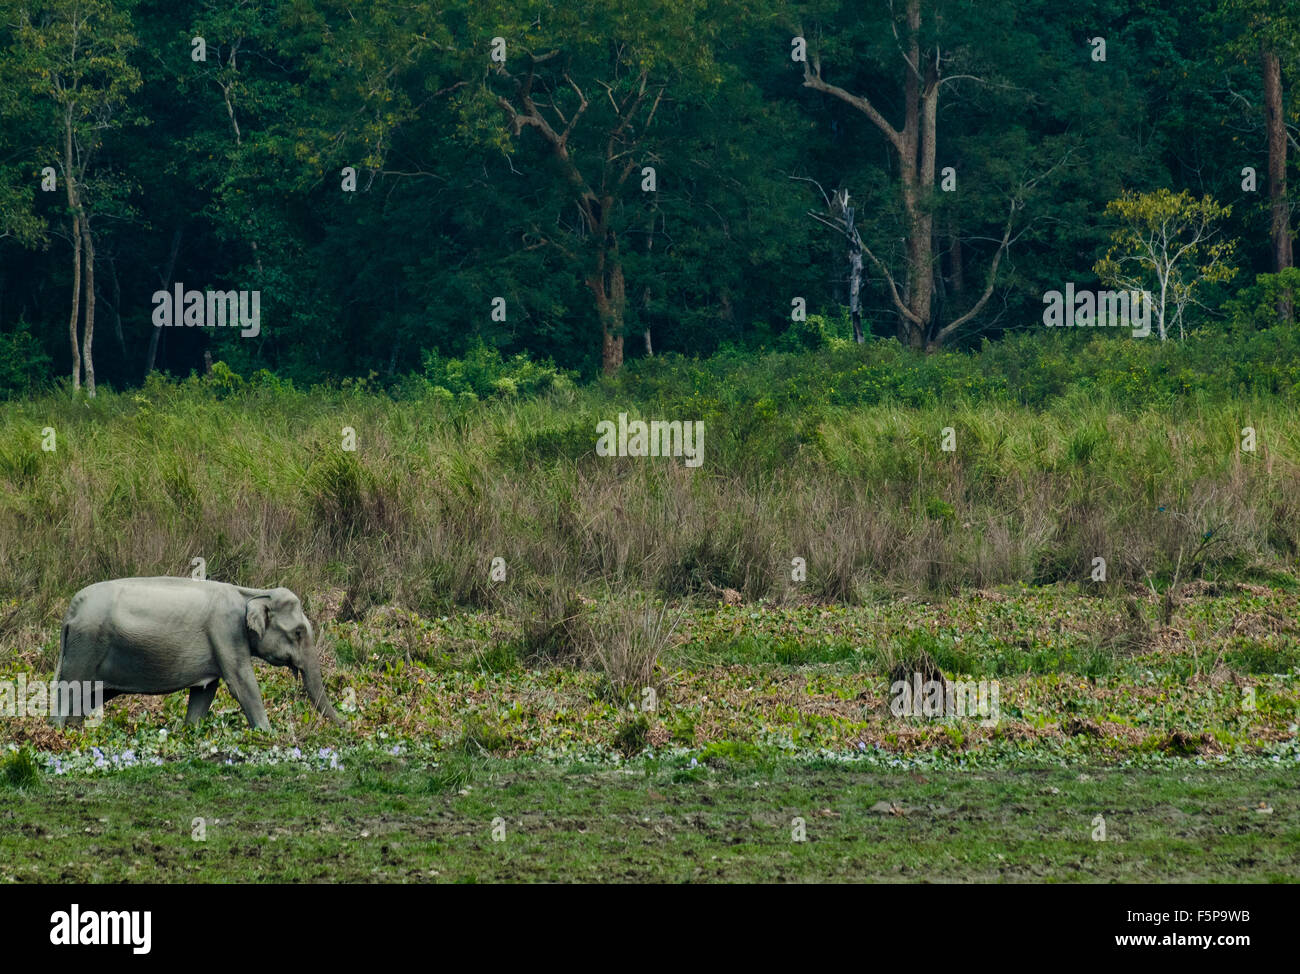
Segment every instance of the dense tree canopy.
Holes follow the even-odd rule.
[[[795,304],[840,320],[855,258],[845,219],[857,232],[863,328],[918,348],[957,346],[1040,324],[1044,294],[1069,282],[1088,287],[1116,229],[1112,200],[1162,190],[1214,200],[1241,268],[1231,285],[1209,280],[1183,325],[1212,319],[1232,290],[1290,265],[1300,40],[1293,4],[1272,0],[983,0],[809,0],[589,0],[561,7],[532,0],[240,0],[0,0],[0,360],[44,383],[59,375],[127,387],[155,369],[183,374],[218,359],[244,374],[262,367],[298,381],[374,373],[386,378],[421,368],[428,354],[461,355],[480,344],[593,374],[618,372],[627,357],[769,343],[790,325]],[[154,326],[155,292],[260,292],[260,330]]]

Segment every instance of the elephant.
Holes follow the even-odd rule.
[[[257,589],[216,581],[173,577],[111,579],[85,587],[72,598],[62,626],[60,657],[56,681],[102,681],[104,701],[125,693],[164,694],[190,689],[185,723],[197,724],[206,714],[223,679],[253,728],[271,730],[251,663],[254,657],[289,668],[299,677],[313,706],[338,725],[343,723],[326,696],[316,653],[313,630],[297,596],[287,588]],[[52,722],[61,727],[75,715],[52,712]]]

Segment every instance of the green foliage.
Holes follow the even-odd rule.
[[[223,361],[218,361],[213,364],[211,371],[203,379],[204,385],[209,389],[219,398],[224,398],[242,391],[248,386],[243,377],[232,371],[230,367]],[[266,370],[261,370],[260,376],[271,376]]]
[[[613,741],[614,747],[626,757],[631,758],[641,753],[648,745],[649,721],[644,714],[638,714],[620,726],[616,732]]]
[[[1078,397],[1128,408],[1201,399],[1220,400],[1243,394],[1295,396],[1300,390],[1300,337],[1293,328],[1277,327],[1254,332],[1193,332],[1185,343],[1163,343],[1111,334],[1038,329],[987,342],[974,352],[944,351],[928,355],[907,351],[892,340],[874,340],[862,346],[835,345],[819,353],[754,355],[735,352],[697,361],[669,355],[632,363],[612,387],[620,395],[654,403],[662,412],[711,420],[715,437],[742,439],[761,436],[760,450],[793,449],[816,438],[814,417],[825,407],[852,407],[893,404],[914,409],[972,403],[1017,403],[1041,410]],[[1276,291],[1271,289],[1257,301],[1264,302]]]
[[[42,779],[42,769],[32,748],[25,746],[9,752],[0,761],[0,783],[15,790],[29,790],[39,785]]]
[[[0,399],[29,394],[46,381],[51,363],[49,356],[45,354],[26,322],[20,320],[12,332],[0,332]]]
[[[1285,298],[1295,301],[1300,294],[1300,268],[1293,267],[1276,274],[1261,274],[1256,277],[1254,284],[1244,288],[1225,304],[1224,309],[1233,327],[1257,330],[1264,330],[1284,323],[1279,314],[1279,303]]]
[[[503,750],[509,746],[509,738],[498,728],[487,722],[481,715],[471,714],[466,718],[461,736],[456,743],[454,749],[462,755],[477,756]]]
[[[468,395],[481,399],[512,399],[522,396],[534,396],[547,391],[571,386],[573,375],[557,368],[551,362],[535,362],[522,353],[505,360],[499,350],[480,343],[472,347],[463,358],[444,357],[435,350],[425,351],[423,375],[431,396],[444,399]]]
[[[791,352],[819,350],[827,346],[830,336],[826,319],[823,315],[809,314],[804,321],[793,321],[775,342],[777,350]]]
[[[504,0],[342,4],[268,0],[256,8],[50,0],[0,0],[0,295],[0,397],[22,394],[67,371],[67,173],[54,194],[39,191],[40,166],[62,162],[62,124],[70,118],[97,249],[97,374],[116,389],[140,384],[156,338],[155,368],[179,376],[201,371],[205,351],[225,365],[200,378],[220,398],[359,375],[450,415],[543,392],[599,370],[601,323],[621,332],[627,357],[640,361],[646,331],[655,352],[700,357],[731,348],[740,367],[757,351],[846,353],[844,241],[807,215],[823,203],[811,182],[851,192],[862,238],[902,285],[907,215],[890,141],[856,106],[806,87],[787,45],[802,30],[833,83],[870,96],[890,124],[900,125],[902,7],[833,0],[791,5],[609,0],[540,17]],[[936,115],[941,160],[960,172],[961,192],[925,194],[920,207],[933,215],[944,320],[974,305],[1013,197],[1021,206],[990,304],[954,337],[999,339],[1041,319],[1043,291],[1090,276],[1079,256],[1107,248],[1107,201],[1195,191],[1223,201],[1223,237],[1241,240],[1244,267],[1267,268],[1268,206],[1239,187],[1240,162],[1258,141],[1258,55],[1261,43],[1282,57],[1284,79],[1295,74],[1295,14],[1280,0],[1182,0],[1142,5],[1114,24],[1104,71],[1080,54],[1078,20],[1115,21],[1104,0],[1078,11],[1043,0],[923,0],[921,45],[939,45],[945,77]],[[1002,375],[954,359],[936,368],[878,349],[851,361],[865,371],[835,386],[845,400],[925,403],[997,393]],[[264,330],[255,340],[205,329],[152,329],[150,297],[175,245],[185,286],[260,289]],[[700,387],[699,404],[725,406],[739,442],[749,442],[788,398],[780,388],[741,407],[733,392]],[[881,268],[868,259],[862,297],[868,330],[893,337],[899,322]],[[814,438],[819,418],[807,411],[776,429],[767,460],[786,459]],[[1045,372],[1010,380],[1030,402],[1047,394],[1061,376],[1051,354],[1037,357]],[[1202,292],[1208,322],[1227,293],[1210,258]],[[544,454],[572,460],[574,445],[557,426]],[[790,295],[807,297],[808,321],[789,323]],[[762,363],[757,368],[782,385],[801,376]],[[190,60],[190,37],[207,38],[207,61]],[[487,40],[505,38],[505,62],[488,60]],[[645,165],[657,168],[657,190],[641,189]],[[1139,396],[1145,376],[1133,374],[1122,395]],[[342,168],[355,169],[356,192],[343,191]],[[507,320],[489,316],[496,297],[507,300]],[[955,277],[955,241],[964,256],[964,284]],[[24,319],[34,340],[11,337]],[[597,291],[620,307],[601,311]]]

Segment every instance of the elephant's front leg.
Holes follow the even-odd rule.
[[[232,671],[222,674],[232,694],[239,703],[251,726],[257,729],[270,731],[271,727],[265,711],[259,688],[255,678],[251,659],[245,659],[238,662]]]
[[[198,725],[206,715],[212,703],[220,682],[215,678],[205,686],[197,686],[190,688],[190,692],[185,720],[186,724],[193,725]]]

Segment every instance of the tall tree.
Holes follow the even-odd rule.
[[[1185,314],[1190,305],[1198,304],[1197,295],[1204,285],[1227,282],[1235,275],[1235,242],[1221,238],[1219,225],[1231,210],[1207,196],[1198,200],[1186,191],[1176,194],[1164,188],[1145,194],[1128,193],[1108,205],[1106,214],[1117,221],[1107,253],[1094,267],[1104,284],[1130,291],[1153,291],[1158,338],[1166,341],[1171,322],[1177,326],[1180,338],[1184,337]]]
[[[1300,65],[1300,10],[1292,0],[1230,0],[1219,12],[1217,21],[1238,26],[1239,32],[1226,45],[1229,54],[1242,61],[1257,61],[1260,74],[1263,118],[1266,137],[1272,271],[1278,273],[1294,265],[1290,204],[1287,191],[1288,141],[1294,142],[1287,130],[1285,75]],[[1279,315],[1288,322],[1293,316],[1292,297],[1284,294],[1279,303]]]
[[[57,160],[66,195],[72,246],[72,288],[69,327],[73,390],[80,390],[83,368],[87,394],[95,396],[93,349],[96,301],[95,280],[95,240],[92,224],[94,192],[89,175],[106,132],[123,125],[128,98],[140,85],[140,75],[128,58],[135,45],[129,8],[102,0],[10,0],[5,11],[14,45],[4,58],[6,73],[33,96],[31,103],[41,113],[43,144],[32,148],[47,151]],[[83,324],[79,342],[79,317]]]
[[[685,99],[713,84],[709,38],[715,28],[703,18],[703,0],[655,0],[634,4],[613,0],[596,0],[581,7],[538,10],[537,15],[520,13],[517,4],[488,4],[477,9],[473,23],[479,26],[473,56],[482,59],[485,97],[496,106],[506,127],[504,146],[528,133],[543,145],[553,178],[559,181],[578,217],[576,224],[559,214],[535,225],[528,245],[553,247],[570,260],[590,294],[599,328],[602,371],[611,375],[621,369],[629,293],[643,293],[627,283],[624,237],[631,227],[646,225],[647,179],[670,131],[661,123],[668,102]]]
[[[855,219],[863,251],[881,281],[896,318],[896,338],[909,347],[934,349],[950,341],[986,310],[1008,251],[1027,230],[1021,210],[1049,174],[1058,181],[1081,139],[1044,111],[1050,105],[1043,92],[1062,83],[1044,66],[1052,61],[1047,49],[1057,44],[1052,30],[1025,31],[1019,22],[1050,18],[1050,9],[1031,0],[1018,12],[1005,5],[975,5],[955,0],[911,0],[867,6],[842,0],[814,0],[801,8],[792,27],[807,45],[801,83],[830,103],[847,106],[883,139],[893,183],[890,198],[859,202]],[[964,181],[963,200],[971,201],[962,220],[940,189],[945,178],[951,186]],[[939,160],[978,162],[983,183],[974,193],[972,166],[943,175]],[[975,258],[987,261],[982,288],[963,298]],[[857,157],[860,171],[873,146],[841,139],[841,152]],[[875,227],[874,213],[889,209],[898,211],[898,226]],[[1052,65],[1062,78],[1074,78],[1076,65]],[[902,241],[902,253],[897,255],[881,239]],[[827,220],[843,234],[842,220],[828,213]],[[1037,139],[1026,136],[1026,124],[1038,125]],[[978,147],[982,139],[986,147],[966,154],[962,144]],[[970,127],[969,117],[979,117],[983,130]],[[1075,62],[1084,62],[1083,47],[1076,45]],[[938,274],[946,251],[949,272]]]

